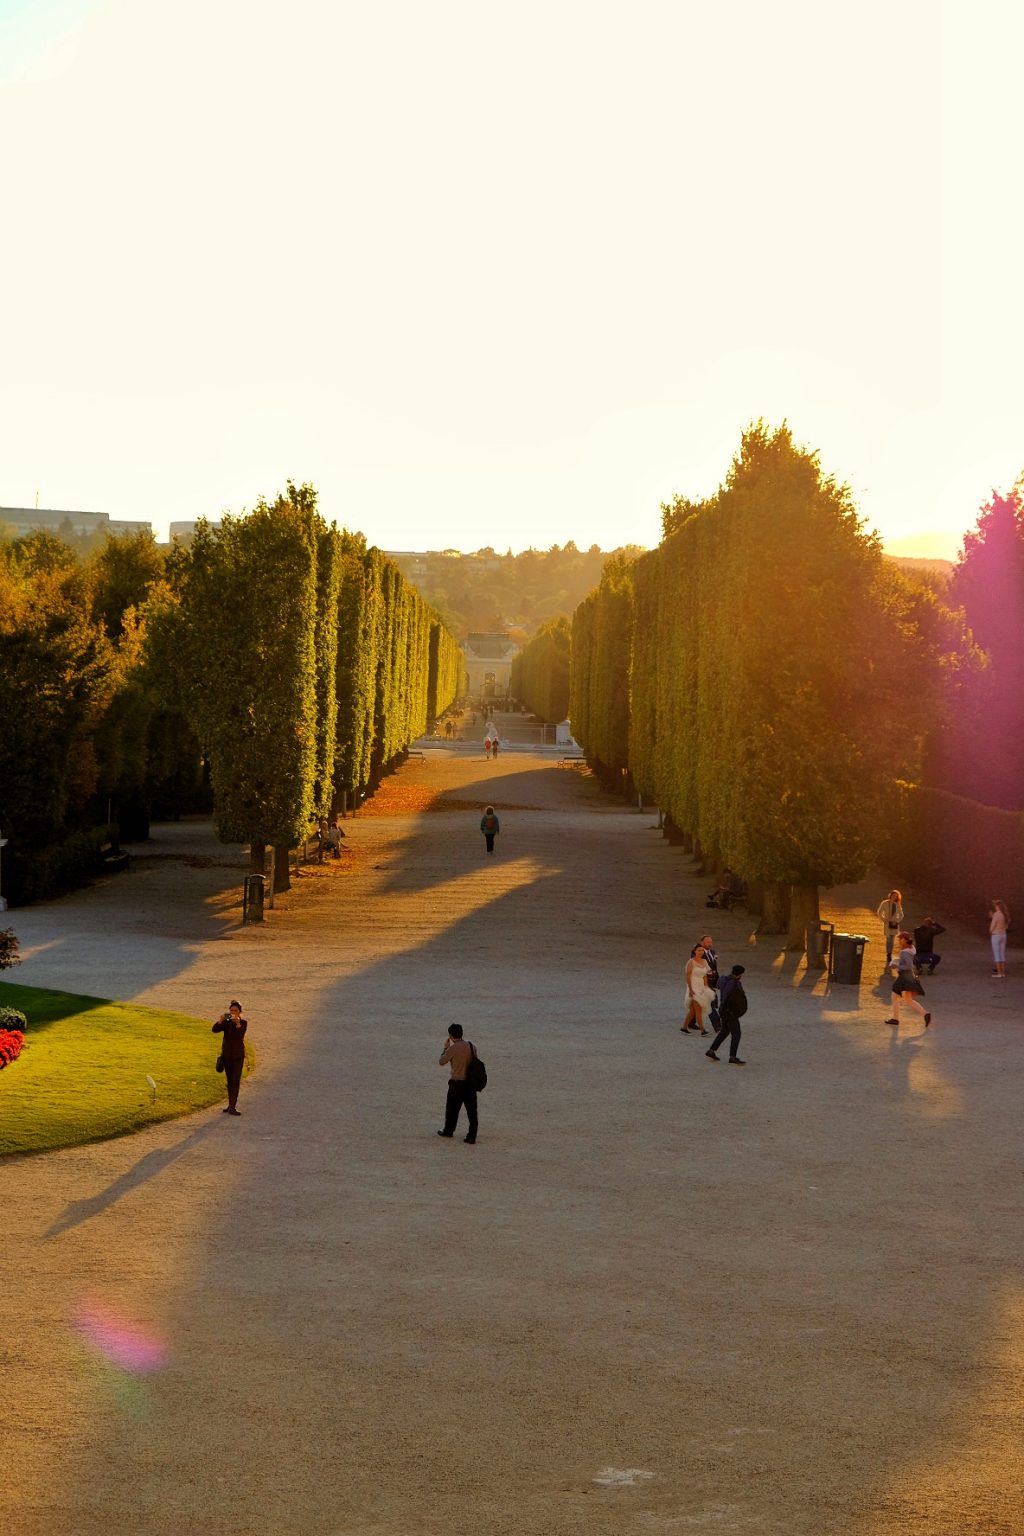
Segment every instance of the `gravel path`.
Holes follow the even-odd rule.
[[[1020,1536],[1019,1416],[1024,1376],[1019,1080],[1021,980],[990,983],[983,935],[946,934],[943,971],[927,985],[936,1024],[887,1030],[874,966],[861,987],[831,990],[770,942],[752,943],[743,915],[704,913],[705,882],[644,814],[625,809],[549,756],[511,749],[494,765],[471,750],[439,748],[409,762],[349,830],[348,864],[306,872],[260,931],[237,926],[242,859],[195,823],[160,828],[129,874],[14,917],[28,957],[17,979],[213,1016],[233,994],[244,1000],[261,1068],[243,1087],[238,1122],[213,1111],[112,1143],[0,1164],[5,1314],[0,1353],[5,1391],[0,1529],[8,1536],[449,1536],[640,1536],[707,1531],[805,1536]],[[681,964],[709,916],[723,963],[744,960],[750,997],[741,1069],[706,1061],[699,1038],[679,1035]],[[449,1020],[461,1020],[489,1066],[478,1145],[437,1139],[445,1082],[436,1062]],[[835,891],[830,914],[857,928],[881,891]],[[486,858],[474,808],[492,797],[502,817],[496,856]]]

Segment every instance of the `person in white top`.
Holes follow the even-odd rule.
[[[1007,931],[1010,924],[1010,915],[1006,905],[1001,899],[993,898],[989,910],[990,922],[989,929],[994,965],[992,976],[1002,979],[1006,976],[1005,965],[1007,938]]]
[[[688,998],[693,1007],[694,1019],[701,1035],[708,1034],[704,1021],[710,1014],[711,1007],[714,1001],[714,994],[709,984],[710,967],[705,957],[704,945],[698,944],[686,967]],[[689,1022],[681,1026],[682,1032],[691,1032]]]
[[[891,967],[894,944],[904,918],[901,894],[899,890],[893,889],[877,908],[877,915],[883,926],[886,949],[886,967]]]

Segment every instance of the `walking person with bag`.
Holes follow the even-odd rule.
[[[244,1039],[247,1028],[247,1020],[241,1015],[241,1004],[236,1000],[231,1000],[228,1010],[212,1025],[212,1032],[224,1034],[221,1055],[218,1059],[217,1070],[224,1070],[228,1093],[228,1103],[223,1112],[235,1116],[241,1115],[236,1106],[246,1053]]]
[[[477,1095],[487,1084],[486,1070],[471,1042],[464,1040],[462,1025],[451,1024],[438,1065],[451,1068],[447,1094],[444,1127],[436,1132],[439,1136],[451,1139],[454,1135],[461,1109],[465,1106],[468,1123],[468,1133],[463,1140],[468,1144],[475,1144],[477,1137],[478,1124],[477,1109]]]
[[[488,805],[480,822],[480,830],[485,835],[486,850],[491,855],[494,851],[494,838],[500,831],[500,823],[493,806]]]
[[[719,987],[721,1021],[719,1030],[705,1056],[715,1061],[721,1060],[716,1052],[728,1034],[730,1038],[729,1064],[746,1065],[737,1055],[742,1032],[739,1018],[747,1011],[748,1002],[741,980],[746,968],[738,963],[732,967],[731,973],[722,980]]]

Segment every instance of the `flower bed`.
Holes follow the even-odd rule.
[[[24,1043],[24,1034],[21,1030],[0,1029],[0,1070],[15,1061],[20,1054]]]

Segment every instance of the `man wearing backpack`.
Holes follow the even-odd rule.
[[[487,853],[494,853],[494,839],[500,830],[499,820],[495,813],[493,806],[488,805],[480,823],[480,828],[485,837]]]
[[[468,1121],[468,1133],[464,1139],[467,1144],[475,1144],[478,1128],[476,1083],[482,1066],[471,1043],[463,1039],[463,1026],[453,1023],[450,1028],[438,1065],[450,1067],[450,1077],[448,1085],[444,1127],[437,1132],[440,1137],[453,1138],[461,1109],[465,1105]]]
[[[747,1010],[748,1002],[741,980],[745,967],[741,965],[733,965],[730,975],[721,980],[719,987],[721,1021],[719,1031],[705,1055],[714,1061],[718,1061],[717,1049],[723,1042],[727,1035],[731,1036],[729,1060],[730,1064],[745,1065],[737,1055],[741,1034],[740,1018]]]

